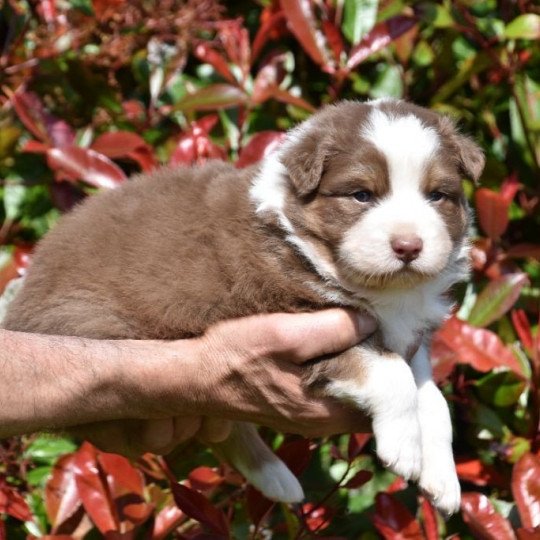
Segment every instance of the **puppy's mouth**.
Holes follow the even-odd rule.
[[[403,264],[400,268],[387,272],[379,272],[375,271],[370,273],[364,272],[357,269],[349,269],[347,277],[348,281],[357,286],[373,289],[404,288],[409,288],[430,280],[436,276],[436,272],[427,272],[423,270],[419,270],[410,264]]]

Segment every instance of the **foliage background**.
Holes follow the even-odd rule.
[[[482,538],[495,540],[540,538],[540,340],[538,330],[540,286],[540,7],[530,0],[405,2],[398,0],[273,0],[222,2],[215,0],[0,0],[0,290],[25,270],[33,245],[65,211],[97,189],[113,188],[136,171],[147,171],[161,163],[193,163],[210,158],[231,159],[240,167],[257,160],[281,139],[283,130],[308,117],[319,105],[343,98],[403,97],[453,117],[484,147],[488,161],[479,189],[465,185],[477,215],[470,281],[461,288],[459,309],[438,334],[433,345],[435,374],[451,405],[455,430],[455,448],[463,493],[462,512],[445,522],[415,488],[383,470],[374,458],[370,436],[359,434],[312,442],[263,432],[307,487],[307,503],[297,507],[270,504],[203,448],[191,446],[166,459],[148,454],[135,463],[68,440],[36,436],[0,442],[0,538],[334,538],[391,539]]]

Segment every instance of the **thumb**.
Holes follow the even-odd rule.
[[[219,325],[216,329],[222,338],[228,337],[224,341],[230,346],[240,346],[254,357],[267,357],[286,360],[299,364],[324,355],[340,352],[353,346],[372,334],[376,328],[376,322],[369,316],[348,310],[335,308],[317,312],[296,314],[280,313],[261,315],[228,321]]]
[[[344,351],[364,340],[376,330],[376,323],[374,319],[367,315],[343,309],[331,309],[313,313],[291,314],[283,314],[283,320],[279,323],[284,326],[278,332],[278,339],[273,342],[273,357],[283,358],[298,364],[326,355]]]

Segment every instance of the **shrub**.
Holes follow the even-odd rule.
[[[480,188],[465,184],[477,217],[472,256],[474,274],[460,292],[460,307],[433,339],[434,372],[450,403],[454,418],[457,465],[464,492],[461,513],[445,522],[415,488],[381,468],[374,457],[369,435],[353,434],[315,442],[263,432],[307,488],[307,502],[297,507],[272,504],[202,448],[191,445],[166,458],[147,454],[135,463],[84,444],[78,448],[68,440],[37,436],[2,441],[0,453],[0,536],[63,538],[97,537],[204,538],[411,538],[469,537],[499,540],[540,538],[540,339],[538,329],[540,285],[539,203],[540,153],[540,13],[534,2],[420,2],[343,0],[235,2],[225,8],[215,0],[162,1],[80,0],[7,0],[1,4],[0,109],[0,195],[0,289],[24,270],[33,245],[61,214],[97,189],[114,188],[134,172],[150,170],[161,163],[191,163],[213,158],[234,160],[240,168],[259,159],[281,139],[283,131],[323,104],[345,98],[404,97],[453,117],[485,148],[487,164]]]

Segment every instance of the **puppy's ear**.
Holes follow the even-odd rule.
[[[279,159],[286,168],[292,183],[298,195],[302,197],[310,194],[317,188],[319,184],[324,171],[325,161],[328,155],[328,144],[323,134],[303,129],[301,130],[293,130],[289,135],[280,153]]]
[[[463,174],[470,178],[477,184],[484,167],[485,161],[484,153],[477,143],[471,138],[459,133],[454,124],[447,116],[440,119],[440,129],[443,136],[447,137],[457,154],[459,161],[460,168]]]

